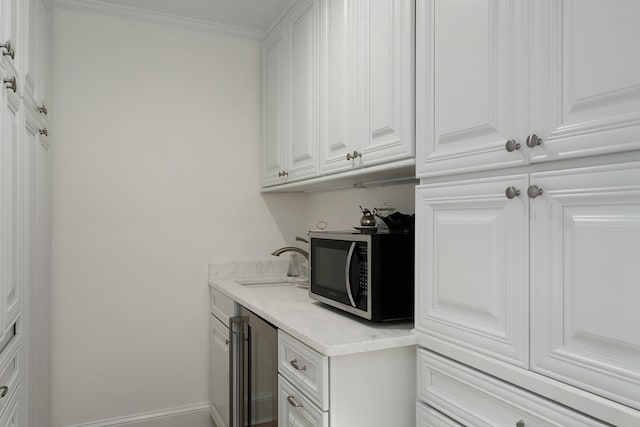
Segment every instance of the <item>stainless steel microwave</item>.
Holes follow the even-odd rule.
[[[372,321],[412,320],[414,311],[414,233],[387,233],[331,232],[309,232],[310,242],[309,296],[329,305]]]

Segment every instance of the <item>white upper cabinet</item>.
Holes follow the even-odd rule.
[[[24,52],[21,38],[20,17],[20,2],[17,0],[0,0],[0,44],[3,46],[0,50],[0,63],[4,69],[11,69],[11,74],[19,80],[18,72],[22,56]]]
[[[299,0],[287,14],[288,54],[288,83],[287,106],[288,112],[285,119],[287,123],[285,160],[287,160],[287,181],[316,176],[318,172],[318,149],[317,64],[316,49],[317,35],[317,22],[318,16],[316,2],[312,0]]]
[[[269,34],[263,42],[262,54],[263,62],[263,104],[262,108],[263,122],[262,176],[262,187],[318,176],[317,76],[316,37],[318,16],[315,0],[300,0],[293,6],[282,20]]]
[[[523,135],[526,131],[526,52],[525,48],[526,32],[522,30],[525,3],[521,0],[418,0],[417,22],[416,81],[417,176],[430,176],[521,165],[526,161],[524,148],[516,149],[517,144],[524,145]],[[514,149],[511,153],[504,148],[509,140],[513,140]]]
[[[532,2],[530,70],[530,132],[538,134],[542,140],[541,145],[530,150],[531,161],[535,162],[630,150],[640,148],[640,50],[637,45],[640,38],[640,26],[637,19],[640,15],[640,3],[636,0],[564,0],[539,0]]]
[[[284,161],[284,134],[285,73],[286,67],[285,63],[286,45],[284,33],[285,26],[283,21],[274,28],[264,40],[262,46],[262,152],[261,156],[262,168],[262,185],[266,186],[279,183],[285,170]]]
[[[414,0],[393,0],[382,2],[375,2],[352,0],[321,0],[321,79],[320,140],[321,172],[328,173],[345,171],[414,157]]]
[[[577,1],[573,0],[418,0],[417,39],[417,176],[422,177],[495,169],[529,163],[630,150],[640,148],[640,52],[636,46],[640,36],[640,28],[634,18],[640,15],[640,3],[635,0],[608,1],[604,0]]]
[[[640,252],[640,162],[620,165],[571,171],[532,174],[530,183],[542,189],[544,194],[531,201],[531,308],[532,318],[531,367],[534,371],[640,410],[640,296],[640,276],[638,272],[638,256]]]
[[[44,0],[28,0],[28,20],[31,30],[28,35],[28,54],[24,61],[24,74],[25,100],[30,106],[38,111],[42,118],[48,118],[49,109],[51,105],[50,65],[51,37],[51,13],[49,3]]]

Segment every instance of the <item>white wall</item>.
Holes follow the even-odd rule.
[[[382,205],[386,202],[393,204],[397,211],[407,214],[413,214],[415,210],[414,192],[415,184],[399,184],[389,186],[361,189],[348,189],[313,193],[309,193],[307,209],[308,213],[307,220],[307,229],[315,229],[318,221],[322,220],[328,222],[328,229],[341,230],[349,229],[354,226],[360,226],[359,221],[362,215],[359,207],[360,205],[371,210],[377,206]]]
[[[259,46],[256,42],[59,9],[53,9],[53,228],[52,317],[53,427],[124,416],[207,401],[208,308],[207,261],[218,258],[230,259],[262,257],[306,229],[306,195],[259,195]]]

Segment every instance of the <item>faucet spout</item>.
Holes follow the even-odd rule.
[[[297,247],[292,246],[288,246],[286,247],[280,248],[274,251],[271,255],[275,256],[279,256],[284,253],[287,252],[295,252],[300,254],[304,256],[304,258],[308,261],[309,257],[309,253],[305,250]]]

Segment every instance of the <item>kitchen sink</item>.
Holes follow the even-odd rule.
[[[295,284],[300,280],[299,278],[289,277],[285,277],[283,278],[266,278],[244,279],[236,280],[236,284],[237,283],[243,286],[258,287],[288,286]]]

